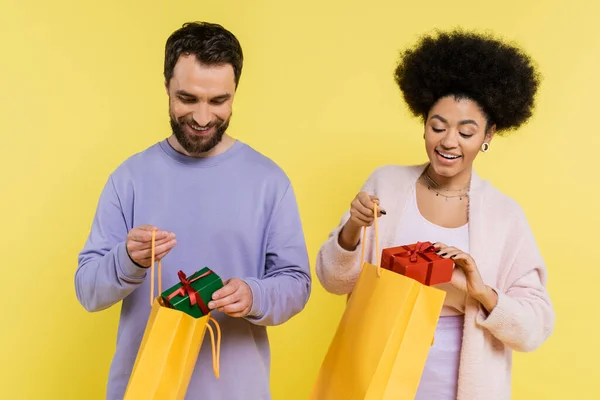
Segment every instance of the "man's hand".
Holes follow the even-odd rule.
[[[239,318],[244,317],[250,312],[253,302],[252,292],[249,286],[243,281],[237,278],[233,278],[224,282],[224,286],[216,292],[214,292],[212,297],[213,301],[209,302],[208,307],[211,309],[216,309],[230,316]]]
[[[126,244],[126,248],[130,258],[137,264],[146,268],[151,266],[152,236],[152,230],[157,228],[151,225],[144,225],[139,227],[131,229],[127,235]],[[155,236],[155,262],[165,257],[168,253],[177,243],[174,233],[160,230],[157,230]]]

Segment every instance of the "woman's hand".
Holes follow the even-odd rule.
[[[497,293],[484,283],[474,259],[468,254],[459,249],[438,242],[433,245],[437,250],[437,254],[444,258],[448,258],[453,260],[456,266],[460,268],[464,272],[466,280],[466,290],[469,295],[481,303],[490,313],[496,305],[498,300]]]
[[[378,206],[378,217],[386,214],[385,210],[379,209],[379,199],[375,196],[364,192],[360,192],[355,197],[351,203],[350,212],[350,217],[342,229],[338,238],[338,242],[342,248],[351,251],[355,249],[359,243],[361,230],[363,227],[367,227],[373,224],[375,216],[374,212],[375,204]]]

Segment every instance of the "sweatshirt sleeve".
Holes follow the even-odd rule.
[[[333,294],[342,295],[351,293],[357,281],[361,271],[360,259],[362,242],[362,235],[355,249],[348,251],[340,246],[338,239],[342,229],[350,217],[350,212],[348,209],[342,217],[337,227],[331,231],[327,239],[318,251],[316,263],[316,274],[321,284],[325,290]],[[363,185],[360,191],[366,192],[372,195],[377,195],[376,190],[376,183],[379,173],[379,168],[371,174]],[[365,246],[365,255],[366,261],[373,259],[373,248],[374,238],[369,238],[368,242]]]
[[[111,176],[106,184],[101,194],[89,236],[78,258],[78,267],[75,274],[75,286],[77,299],[87,311],[94,312],[108,308],[122,300],[139,286],[143,281],[146,275],[146,268],[139,267],[132,261],[127,252],[125,243],[128,231],[123,212],[122,205]]]
[[[305,306],[308,301],[311,291],[311,280],[310,265],[302,226],[294,191],[289,183],[287,189],[274,212],[268,229],[265,268],[265,274],[260,278],[253,277],[244,279],[252,291],[253,301],[252,307],[246,319],[256,325],[271,326],[282,324],[300,312]]]
[[[496,306],[488,316],[482,308],[477,318],[478,325],[486,329],[498,339],[516,351],[526,352],[533,351],[543,344],[553,331],[555,322],[555,315],[549,294],[546,288],[547,280],[547,271],[532,234],[526,223],[521,223],[521,233],[517,236],[522,238],[518,243],[515,250],[512,266],[508,275],[507,284],[503,289],[493,288],[498,293],[498,301]],[[521,216],[521,222],[526,218]]]

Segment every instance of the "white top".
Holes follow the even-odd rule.
[[[462,343],[462,331],[465,306],[465,294],[457,289],[450,283],[446,283],[434,286],[447,292],[434,338],[434,343],[431,347],[422,374],[415,400],[449,400],[456,399],[458,374],[460,362],[460,354]],[[445,228],[432,223],[419,212],[415,193],[409,200],[404,218],[398,228],[397,235],[398,243],[409,244],[428,241],[433,243],[440,242],[453,246],[465,252],[469,253],[469,242],[468,223],[458,228]]]
[[[408,203],[407,209],[401,224],[399,224],[396,236],[398,245],[412,244],[418,242],[441,242],[449,246],[453,246],[461,250],[466,253],[469,253],[469,240],[468,223],[458,228],[445,228],[432,223],[421,214],[418,208],[416,197],[416,190]],[[459,315],[464,314],[465,304],[465,294],[457,289],[450,282],[434,286],[447,292],[441,316]]]

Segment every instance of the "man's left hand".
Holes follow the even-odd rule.
[[[215,309],[230,316],[239,318],[247,316],[251,309],[253,301],[252,293],[250,287],[243,281],[237,278],[233,278],[224,282],[224,286],[215,292],[212,297],[213,301],[209,302],[208,307],[211,309]]]

